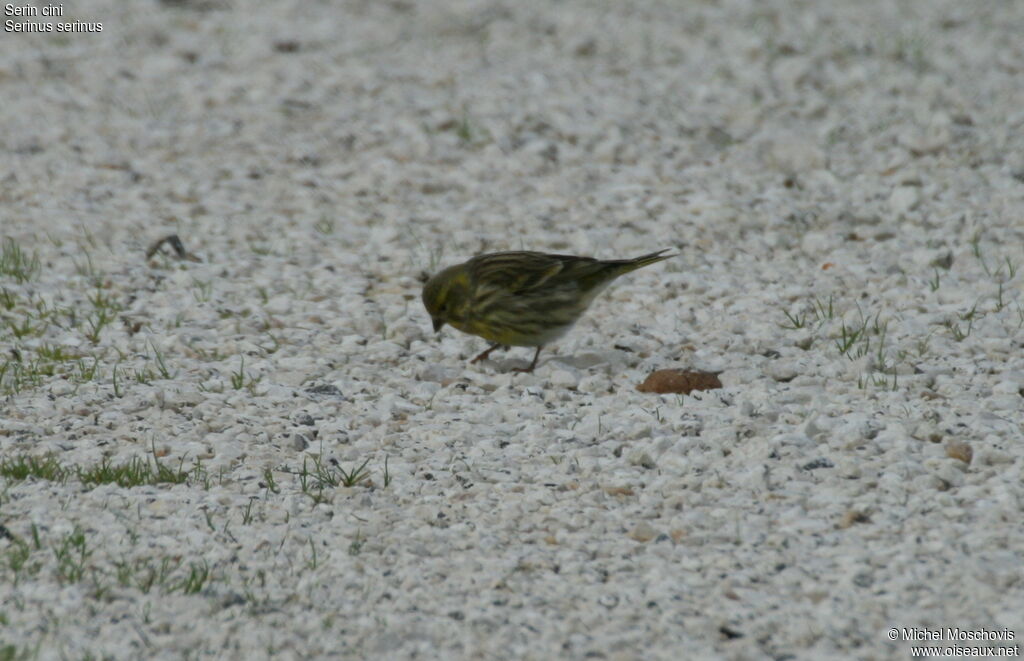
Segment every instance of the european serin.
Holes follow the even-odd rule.
[[[541,348],[560,337],[572,327],[597,295],[617,277],[639,268],[672,257],[663,250],[632,259],[620,260],[598,260],[593,258],[523,251],[491,253],[477,256],[463,263],[446,268],[429,279],[423,288],[422,299],[432,319],[434,329],[439,332],[446,323],[464,332],[479,336],[491,342],[491,346],[473,359],[471,364],[483,360],[498,346],[536,346],[536,351],[530,366],[513,370],[519,372],[533,372]]]

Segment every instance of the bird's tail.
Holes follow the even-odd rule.
[[[619,274],[624,274],[643,267],[652,264],[668,259],[677,255],[663,255],[670,249],[665,249],[631,259],[619,260],[612,260],[612,263],[619,267]]]

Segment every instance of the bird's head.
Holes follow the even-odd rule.
[[[469,300],[470,278],[467,269],[462,265],[456,265],[443,270],[428,280],[423,289],[422,298],[424,304],[431,317],[435,331],[439,332],[446,323],[457,322],[463,318],[463,312]]]

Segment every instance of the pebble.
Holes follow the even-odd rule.
[[[1024,467],[1020,293],[1021,160],[1018,43],[1024,3],[988,3],[981,30],[956,3],[915,3],[912,21],[883,1],[801,3],[734,1],[671,11],[660,3],[551,4],[397,1],[342,14],[333,3],[128,3],[102,15],[97,2],[75,7],[83,21],[104,21],[103,34],[0,40],[4,155],[0,288],[0,589],[5,647],[42,657],[184,658],[206,649],[232,658],[358,656],[377,658],[659,658],[684,649],[692,657],[894,658],[909,648],[883,631],[925,623],[992,629],[1019,625]],[[487,342],[446,325],[436,334],[420,298],[427,276],[483,252],[522,249],[621,259],[667,248],[674,257],[617,279],[563,337],[546,345],[534,374],[514,374],[533,352],[519,347],[470,364]],[[78,471],[133,459],[186,475],[183,483],[83,484]],[[662,369],[720,373],[714,389],[658,394],[635,388]],[[44,346],[98,359],[95,377],[84,381],[77,359],[36,362]],[[20,479],[14,467],[52,457],[71,472]],[[41,264],[24,282],[12,271],[11,240]],[[109,297],[111,316],[93,338],[97,297]],[[865,330],[845,355],[837,345],[844,329]],[[173,232],[185,253],[167,243],[147,259],[147,248]],[[29,555],[19,574],[9,561],[22,549]]]
[[[894,188],[889,198],[889,205],[894,214],[900,215],[904,215],[916,209],[919,205],[921,201],[921,191],[919,186],[899,186]]]
[[[568,389],[575,389],[579,383],[578,377],[574,374],[566,370],[556,370],[551,374],[550,379],[551,385],[554,387]]]
[[[646,522],[640,522],[630,530],[628,536],[635,541],[645,543],[655,539],[660,534],[658,530]]]

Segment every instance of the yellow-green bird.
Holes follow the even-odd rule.
[[[595,297],[614,280],[623,274],[666,259],[675,255],[662,255],[667,249],[630,259],[613,260],[525,251],[489,253],[477,256],[463,263],[446,268],[429,279],[423,288],[422,299],[438,333],[445,324],[487,340],[493,344],[470,362],[475,363],[484,359],[498,346],[522,346],[537,347],[530,367],[513,370],[519,372],[532,372],[536,366],[541,348],[565,334],[586,310]]]

